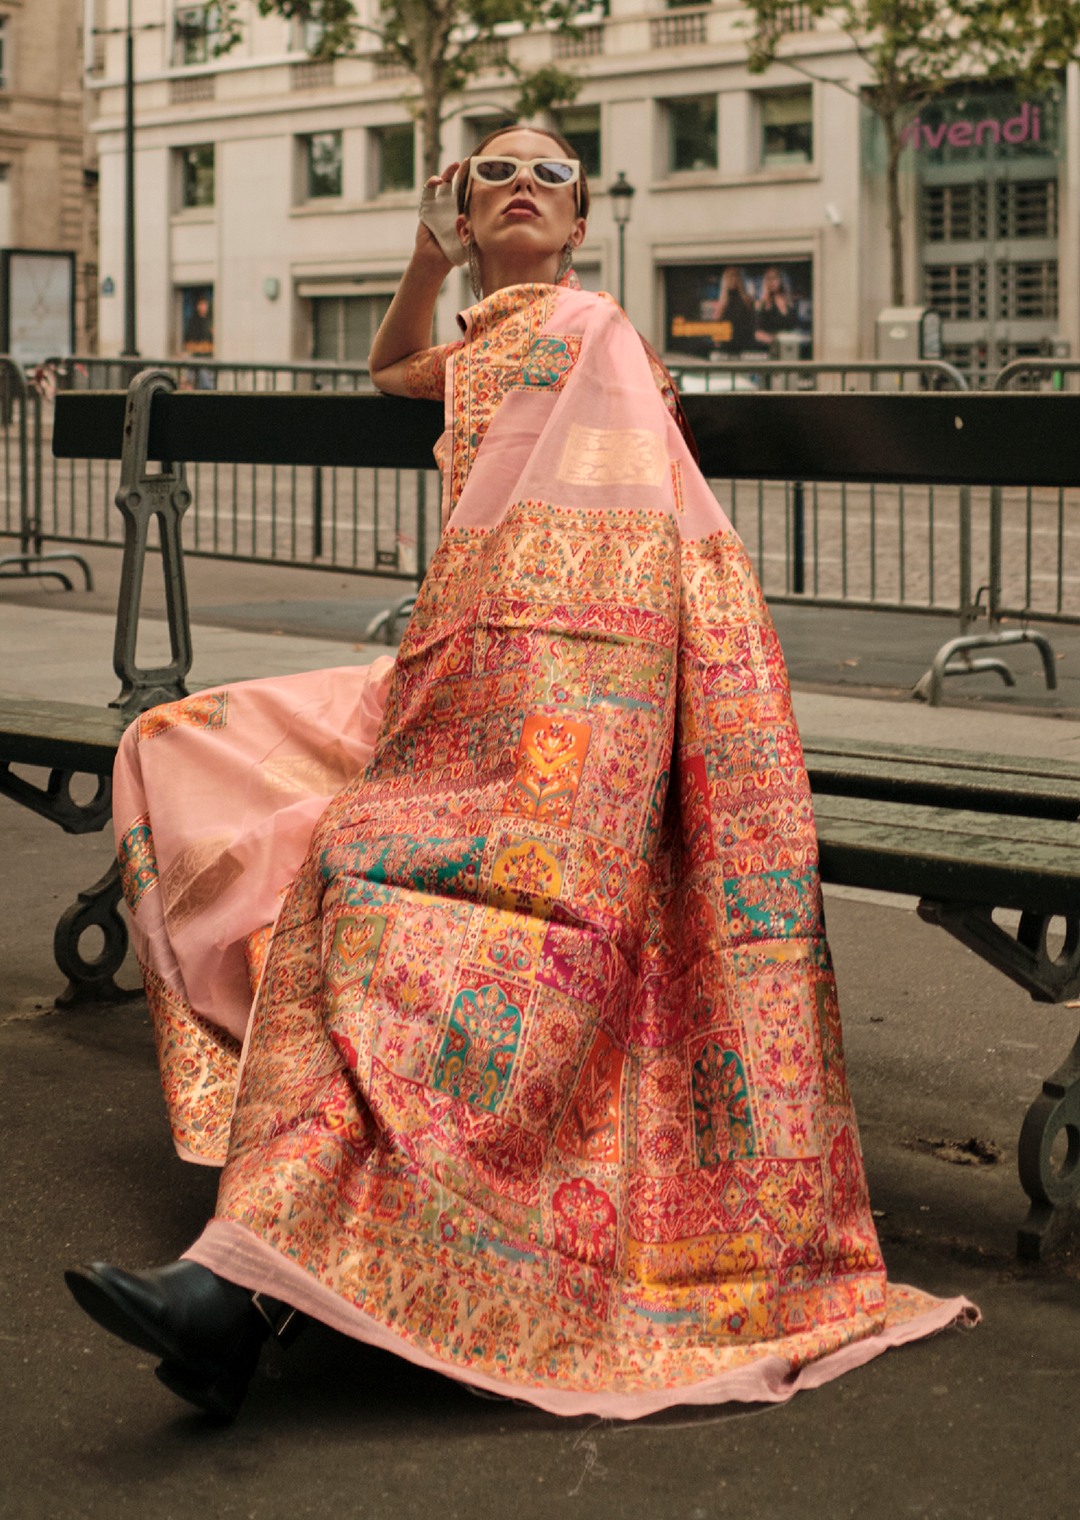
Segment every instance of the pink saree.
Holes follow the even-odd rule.
[[[745,552],[695,465],[638,338],[612,300],[569,287],[523,286],[501,291],[468,313],[465,342],[417,361],[416,391],[445,383],[444,532],[395,664],[238,686],[148,713],[123,747],[117,773],[117,833],[175,1136],[182,1154],[224,1164],[216,1216],[187,1255],[230,1279],[282,1298],[340,1330],[478,1386],[564,1413],[633,1418],[673,1404],[781,1399],[976,1311],[887,1282],[869,1208],[823,922],[810,796],[779,646]]]

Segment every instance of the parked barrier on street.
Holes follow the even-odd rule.
[[[425,571],[430,544],[426,522],[429,471],[216,465],[193,465],[188,478],[194,501],[184,523],[184,552],[189,556],[272,564],[283,563],[330,571],[418,583]],[[43,403],[32,446],[45,463],[38,476],[40,532],[44,539],[75,544],[121,544],[121,525],[113,503],[119,480],[118,460],[58,460],[50,456],[54,390],[125,391],[135,373],[152,367],[169,373],[181,391],[228,393],[373,392],[367,367],[311,363],[282,364],[80,357],[49,360],[37,371]]]

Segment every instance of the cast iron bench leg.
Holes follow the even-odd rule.
[[[1080,1225],[1080,1036],[1064,1063],[1042,1083],[1042,1090],[1025,1117],[1018,1145],[1019,1178],[1031,1202],[1028,1218],[1018,1231],[1018,1255],[1026,1260],[1038,1260]],[[1062,1004],[1080,995],[1080,920],[1067,917],[1064,943],[1052,954],[1046,941],[1054,915],[1024,912],[1015,937],[993,921],[993,908],[982,904],[944,903],[923,899],[918,906],[919,917],[943,928],[1030,993],[1035,1001]],[[1054,1145],[1063,1129],[1066,1137],[1065,1155],[1054,1160]]]
[[[62,914],[54,933],[54,955],[59,968],[69,978],[67,988],[55,1000],[60,1009],[89,1004],[112,1004],[143,996],[143,987],[127,990],[117,986],[113,978],[127,956],[128,932],[119,910],[122,891],[119,863],[115,859],[107,871],[94,885],[78,894],[77,901]],[[80,953],[80,937],[91,927],[99,927],[104,935],[104,943],[98,955],[89,961]]]
[[[1043,1082],[1042,1091],[1027,1113],[1020,1135],[1018,1157],[1021,1182],[1032,1201],[1029,1216],[1018,1232],[1018,1253],[1022,1259],[1037,1260],[1080,1224],[1080,1041],[1080,1037],[1059,1069]],[[1063,1130],[1067,1142],[1064,1156],[1054,1165],[1052,1148]]]

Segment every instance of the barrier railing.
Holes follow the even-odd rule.
[[[1002,615],[1080,621],[1080,569],[1073,575],[1075,492],[920,485],[890,485],[713,478],[712,488],[743,538],[770,601],[956,616],[963,648],[954,639],[923,683],[925,696],[939,701],[944,675],[991,668],[1011,679],[1001,661],[971,661],[971,647],[1035,638],[1023,630],[1001,631]],[[184,523],[184,552],[197,556],[309,567],[420,583],[432,541],[427,530],[428,471],[192,464],[188,475],[195,499]],[[0,533],[20,536],[22,557],[41,563],[43,542],[120,545],[121,525],[113,503],[120,469],[113,461],[51,458],[52,390],[120,390],[147,361],[85,357],[49,361],[28,387],[11,361],[0,361],[0,387],[7,386],[0,423],[0,484],[5,492]],[[967,390],[963,374],[945,362],[778,363],[769,361],[712,362],[669,358],[675,379],[686,396],[721,391],[876,393]],[[373,387],[365,366],[202,362],[186,359],[160,362],[182,391],[371,391]],[[1080,388],[1080,361],[1021,360],[1002,371],[998,388]],[[5,561],[13,573],[27,573],[14,555]],[[986,633],[970,633],[985,614]]]
[[[184,523],[184,552],[192,556],[268,564],[282,564],[417,583],[426,569],[429,543],[426,527],[428,472],[320,467],[193,465],[188,476],[194,499]],[[166,371],[181,390],[232,392],[361,392],[374,390],[366,366],[317,363],[227,363],[186,359],[160,360],[81,357],[49,360],[37,370],[42,406],[33,431],[33,447],[43,466],[36,474],[41,500],[37,518],[41,537],[58,543],[119,546],[123,529],[113,501],[120,477],[118,460],[57,460],[51,456],[52,398],[56,390],[125,390],[136,372],[151,368]]]
[[[805,602],[823,606],[852,606],[941,615],[970,616],[971,580],[962,572],[970,557],[961,551],[971,536],[971,493],[968,487],[833,485],[800,481],[710,481],[714,491],[745,543],[767,595],[772,602]],[[968,389],[962,373],[946,362],[924,361],[902,364],[867,361],[834,364],[820,362],[690,361],[669,355],[665,358],[681,391],[686,395],[740,390],[768,392],[885,393]]]
[[[998,673],[1008,686],[1015,683],[1010,669],[997,657],[972,658],[973,650],[996,650],[1019,643],[1034,643],[1042,659],[1048,688],[1056,684],[1053,651],[1047,637],[1027,627],[1028,620],[1080,624],[1080,489],[1060,486],[1049,488],[989,488],[985,575],[976,594],[977,603],[985,592],[985,630],[971,636],[963,626],[960,637],[942,647],[918,689],[932,703],[940,702],[944,678],[989,670]],[[1080,361],[1026,358],[1005,365],[993,383],[994,390],[1055,394],[1080,390]],[[1004,629],[1000,624],[1007,618],[1019,620],[1021,628]],[[1076,484],[1080,488],[1080,464]]]

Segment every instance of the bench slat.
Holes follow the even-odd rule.
[[[804,755],[813,790],[823,795],[875,798],[926,806],[960,807],[966,810],[1072,821],[1080,819],[1080,768],[1064,766],[1047,774],[1019,768],[1022,762],[1010,766],[1007,757],[948,756],[901,747],[880,746],[871,751],[851,745],[840,748],[826,741],[819,746],[809,739],[804,742]]]
[[[130,719],[113,709],[31,699],[0,698],[0,762],[27,764],[103,775],[111,772],[117,747]]]
[[[1080,914],[1080,876],[1076,873],[1080,851],[1080,824],[939,808],[920,808],[906,803],[814,795],[814,804],[823,877],[831,882],[935,898],[979,902],[1042,913]]]

